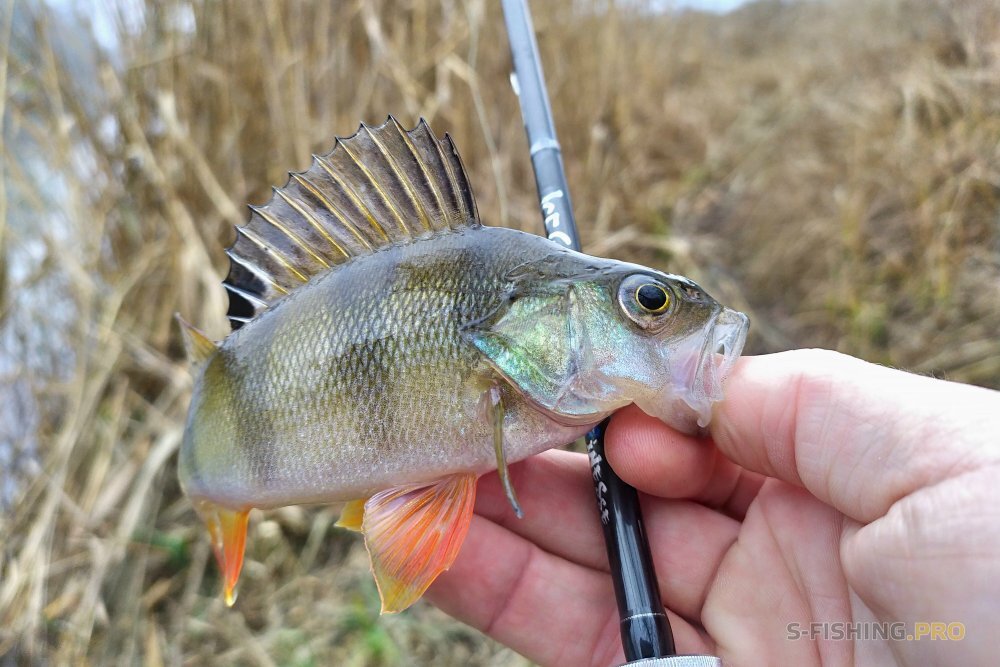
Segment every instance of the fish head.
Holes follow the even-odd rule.
[[[553,258],[540,270],[520,271],[510,302],[501,316],[485,322],[472,339],[498,370],[528,398],[556,418],[569,422],[597,421],[619,408],[632,403],[682,432],[695,433],[709,425],[713,404],[723,399],[723,382],[741,353],[749,326],[747,315],[725,307],[689,279],[630,264],[590,258],[589,264],[567,268],[567,258]]]
[[[581,310],[588,336],[590,368],[583,370],[578,382],[582,387],[589,387],[596,401],[598,392],[627,398],[645,412],[686,433],[694,433],[706,427],[711,419],[712,406],[723,398],[723,383],[742,352],[749,326],[749,318],[744,314],[723,306],[698,285],[687,278],[627,265],[613,275]]]

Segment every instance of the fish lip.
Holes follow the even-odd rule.
[[[700,351],[697,369],[683,401],[697,414],[697,425],[702,428],[707,427],[711,419],[712,406],[723,398],[723,384],[742,352],[749,327],[749,319],[744,313],[726,308],[720,308],[709,321],[704,330],[705,342]]]

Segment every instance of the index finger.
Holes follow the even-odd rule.
[[[859,521],[868,522],[883,515],[894,502],[916,490],[1000,459],[995,443],[1000,440],[1000,392],[928,378],[872,364],[842,354],[823,350],[801,350],[741,359],[728,380],[725,401],[718,405],[709,430],[722,453],[743,467],[805,487],[813,495]]]

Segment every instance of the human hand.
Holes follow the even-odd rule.
[[[727,383],[727,400],[717,406],[708,441],[681,435],[631,407],[614,416],[606,436],[606,457],[619,475],[640,490],[646,528],[678,652],[718,655],[729,665],[774,665],[995,664],[995,622],[1000,616],[1000,393],[883,368],[832,352],[810,350],[741,359]],[[623,663],[617,613],[586,456],[554,451],[510,468],[526,517],[516,520],[494,473],[481,479],[474,520],[459,557],[427,593],[438,607],[543,665],[606,667]],[[963,624],[963,640],[881,640],[789,639],[791,622],[807,632],[812,622],[902,622],[909,634],[921,623]]]

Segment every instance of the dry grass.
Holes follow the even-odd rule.
[[[177,486],[174,465],[190,385],[171,315],[176,310],[220,338],[225,332],[224,254],[246,202],[263,202],[270,187],[361,121],[378,122],[390,111],[408,123],[422,115],[457,138],[487,221],[535,230],[539,227],[523,131],[508,83],[508,53],[496,2],[413,0],[404,4],[120,0],[120,21],[102,24],[121,46],[112,55],[98,46],[84,16],[8,0],[0,2],[4,136],[0,198],[0,501],[20,482],[0,519],[0,664],[509,665],[524,662],[426,606],[382,620],[357,538],[331,530],[331,511],[293,508],[254,518],[241,598],[235,610],[224,609],[202,530]],[[643,261],[690,275],[754,317],[753,351],[813,345],[842,349],[877,361],[1000,388],[1000,7],[988,0],[842,0],[825,4],[760,3],[732,16],[643,16],[638,4],[533,3],[584,242],[593,252]]]

